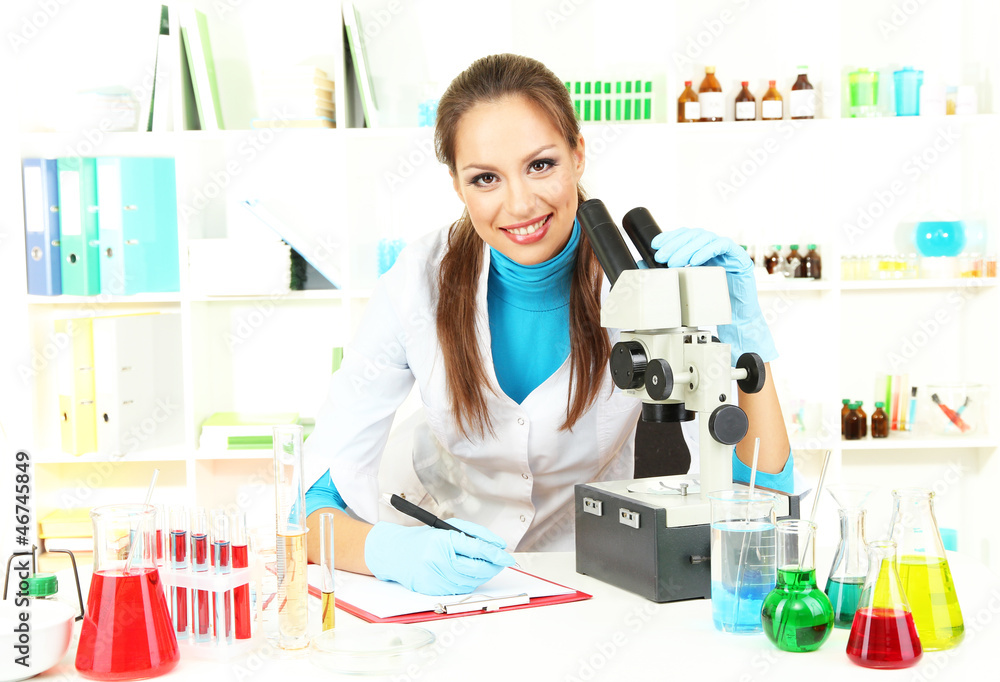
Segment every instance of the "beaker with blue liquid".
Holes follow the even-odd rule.
[[[775,495],[754,491],[751,497],[750,490],[727,490],[712,493],[709,497],[711,505],[711,594],[714,625],[719,631],[737,633],[762,633],[761,610],[764,600],[776,585],[776,572]]]

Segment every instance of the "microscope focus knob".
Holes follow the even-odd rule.
[[[666,400],[673,391],[673,378],[672,371],[666,360],[658,358],[649,362],[645,374],[645,389],[650,398],[657,400]]]
[[[647,363],[647,358],[643,345],[637,341],[619,341],[612,349],[610,364],[614,384],[622,389],[636,389],[643,386]]]
[[[743,439],[748,431],[749,422],[745,412],[736,405],[728,404],[722,404],[713,411],[709,419],[708,426],[709,432],[713,439],[720,443],[727,445],[734,445]]]
[[[758,354],[754,353],[744,353],[739,358],[737,362],[737,369],[747,369],[747,377],[737,381],[738,386],[745,394],[754,394],[760,391],[764,387],[766,376],[764,363]]]

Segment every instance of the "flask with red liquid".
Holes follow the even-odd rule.
[[[855,614],[846,650],[848,657],[855,663],[864,667],[888,669],[908,667],[916,663],[922,656],[922,647],[909,604],[897,571],[896,554],[896,543],[891,540],[870,541],[867,545],[869,568]]]
[[[75,666],[81,677],[99,680],[135,680],[158,676],[173,670],[179,659],[179,650],[164,591],[156,564],[156,509],[150,504],[125,504],[100,507],[91,510],[94,536],[94,566],[88,599],[87,612],[82,624]]]

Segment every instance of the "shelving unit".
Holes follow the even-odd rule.
[[[807,479],[816,475],[821,450],[834,450],[833,478],[875,477],[884,507],[887,486],[934,484],[942,467],[959,458],[967,472],[938,499],[939,521],[960,530],[960,546],[1000,567],[1000,530],[979,527],[974,504],[1000,474],[997,433],[948,439],[890,437],[884,441],[841,442],[837,430],[841,396],[863,396],[868,405],[875,373],[889,371],[889,354],[933,312],[946,311],[950,321],[899,369],[923,384],[947,378],[985,383],[992,391],[987,422],[1000,423],[1000,360],[995,352],[1000,289],[991,279],[841,281],[839,262],[845,256],[897,251],[897,227],[919,208],[927,178],[949,207],[986,216],[992,253],[1000,242],[1000,199],[985,189],[1000,186],[1000,107],[991,99],[1000,89],[1000,52],[986,27],[998,25],[1000,9],[987,0],[924,4],[886,39],[877,28],[892,6],[858,0],[835,3],[699,3],[602,0],[543,9],[528,0],[514,0],[467,11],[418,0],[393,13],[371,1],[358,4],[371,33],[369,47],[377,93],[394,108],[389,129],[245,130],[255,113],[253,71],[266,63],[319,63],[337,81],[337,112],[349,113],[338,2],[321,8],[296,0],[276,10],[195,2],[208,15],[228,131],[161,133],[101,133],[95,155],[171,156],[177,163],[181,261],[191,240],[222,237],[273,237],[237,204],[256,197],[284,221],[313,226],[334,245],[348,288],[245,296],[203,296],[190,290],[183,265],[180,293],[90,298],[25,296],[19,157],[74,154],[93,131],[22,134],[16,147],[0,150],[0,283],[0,314],[11,323],[0,348],[7,382],[0,404],[8,435],[34,453],[39,515],[60,504],[60,495],[110,463],[115,471],[86,497],[86,504],[140,498],[153,466],[163,466],[162,499],[204,504],[240,504],[266,524],[270,475],[267,451],[215,452],[198,450],[199,424],[213,412],[294,410],[313,417],[325,396],[332,347],[347,345],[362,318],[376,280],[376,246],[382,237],[413,239],[450,223],[462,211],[447,172],[434,158],[431,129],[412,127],[422,82],[443,84],[475,58],[491,52],[514,51],[537,57],[566,79],[613,73],[640,73],[654,81],[656,123],[585,125],[587,193],[604,199],[616,217],[635,205],[646,205],[664,228],[686,225],[707,228],[747,244],[819,243],[826,277],[819,281],[760,281],[761,304],[782,354],[772,368],[786,413],[799,399],[815,409],[809,434],[795,435],[796,462]],[[64,315],[173,311],[182,315],[185,440],[174,448],[131,453],[125,461],[110,461],[97,453],[77,458],[59,453],[52,366],[23,379],[23,369],[50,334],[52,320]],[[843,69],[856,65],[899,66],[905,63],[980,85],[980,115],[853,120],[841,118]],[[705,64],[717,64],[730,111],[738,80],[749,79],[755,96],[767,78],[777,78],[784,94],[804,60],[822,98],[821,119],[679,125],[672,119],[683,79],[699,81]],[[117,53],[152,51],[135,2],[108,3],[127,33],[79,14],[51,24],[0,78],[16,93],[56,72],[38,56],[72,49],[73,40],[118,41]],[[144,64],[123,64],[79,51],[58,82],[75,82],[73,90],[100,84],[138,82]],[[692,57],[690,43],[727,9],[736,17]],[[948,146],[925,171],[907,163],[943,138]],[[876,211],[868,211],[896,181],[905,189]],[[0,124],[17,129],[19,111],[0,110]],[[631,35],[625,52],[610,35]],[[426,54],[400,64],[399,53]],[[420,407],[413,395],[400,415]],[[867,211],[871,225],[854,229]]]

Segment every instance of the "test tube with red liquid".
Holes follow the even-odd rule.
[[[251,624],[250,591],[249,584],[244,584],[233,589],[234,625],[236,639],[251,639]],[[246,513],[239,512],[235,515],[231,543],[232,569],[249,568],[249,548]]]
[[[175,506],[170,508],[169,517],[169,526],[170,530],[169,547],[170,568],[174,570],[187,570],[187,542],[188,516],[186,508],[182,506]],[[171,611],[177,640],[186,639],[188,635],[188,625],[187,588],[179,587],[171,587]]]
[[[222,509],[213,510],[213,532],[212,539],[215,574],[220,575],[228,575],[231,571],[231,547],[229,519]],[[214,612],[215,636],[218,643],[232,644],[232,594],[228,589],[214,593]]]
[[[157,566],[163,566],[165,561],[164,557],[169,554],[169,548],[165,547],[169,536],[169,521],[167,508],[163,505],[156,505],[156,512],[155,543],[155,559]]]
[[[209,568],[209,552],[208,523],[207,514],[204,508],[198,507],[193,520],[191,531],[192,570],[197,573],[208,572]],[[210,613],[210,594],[208,590],[192,590],[193,627],[196,642],[207,642],[211,640],[210,629],[211,622]]]

